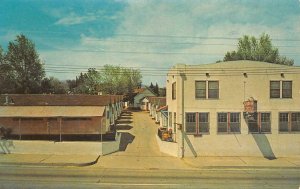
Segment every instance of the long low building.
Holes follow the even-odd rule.
[[[65,135],[96,135],[114,132],[114,125],[116,120],[121,113],[123,105],[122,102],[122,96],[78,95],[0,95],[0,126],[5,135],[16,136],[21,139],[25,136],[47,136],[56,135],[61,137]]]

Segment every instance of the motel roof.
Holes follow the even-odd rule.
[[[7,105],[14,106],[104,106],[122,101],[123,100],[123,96],[119,95],[75,95],[55,94],[51,95],[47,94],[7,94],[5,95],[0,95],[0,106],[1,106],[5,105],[6,99],[8,96],[9,104]]]
[[[32,117],[36,118],[49,117],[94,117],[103,116],[105,108],[104,106],[98,107],[100,106],[0,106],[0,117],[24,117],[28,118]]]
[[[237,74],[239,75],[244,72],[259,74],[267,75],[269,74],[280,73],[282,72],[287,74],[291,74],[295,73],[295,70],[300,70],[300,66],[290,66],[264,62],[245,60],[239,60],[237,61],[232,61],[222,62],[207,64],[189,65],[183,64],[177,64],[175,65],[169,70],[168,75],[177,75],[181,73],[182,72],[187,73],[198,74],[202,72],[204,73],[208,72],[209,73],[221,75],[230,73],[232,75]]]

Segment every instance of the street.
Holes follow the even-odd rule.
[[[23,166],[19,167],[2,165],[0,168],[0,188],[298,188],[300,183],[300,173],[299,169],[217,169],[191,170],[182,170],[178,171],[170,170],[145,170],[123,169],[109,169],[85,167],[81,168],[69,167],[29,167]]]
[[[155,137],[157,126],[147,113],[143,112],[125,112],[119,121],[117,127],[118,132],[122,132],[121,147],[119,152],[104,156],[101,156],[95,165],[83,167],[39,166],[29,165],[25,166],[0,164],[0,188],[104,188],[205,188],[299,188],[300,180],[300,171],[298,167],[272,167],[268,168],[252,167],[207,167],[199,168],[193,167],[180,158],[171,157],[160,152],[157,145]]]

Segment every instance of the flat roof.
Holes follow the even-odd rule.
[[[0,106],[5,105],[6,99],[8,96],[9,105],[12,106],[104,106],[122,101],[123,97],[119,95],[78,95],[56,94],[50,95],[48,94],[5,94],[0,95]]]
[[[106,107],[96,106],[0,106],[0,117],[94,117],[103,116],[105,108]]]

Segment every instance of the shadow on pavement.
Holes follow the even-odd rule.
[[[132,123],[132,121],[128,120],[119,120],[118,119],[117,124],[128,124]]]
[[[266,134],[252,134],[253,137],[263,156],[267,159],[272,160],[276,159],[276,157],[272,150],[272,148],[266,136],[264,135]]]
[[[132,126],[128,125],[117,125],[116,128],[116,130],[129,130],[133,128]]]
[[[120,142],[119,151],[125,151],[128,145],[128,144],[132,143],[135,137],[135,136],[129,133],[125,132],[123,132],[121,136]]]

